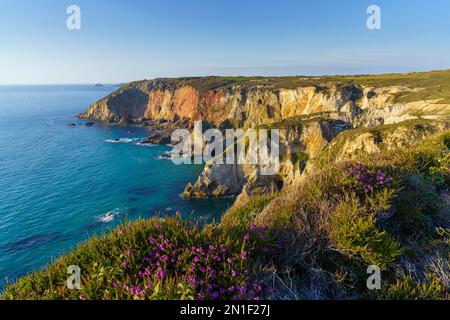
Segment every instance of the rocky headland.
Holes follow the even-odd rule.
[[[94,104],[78,117],[99,121],[121,124],[136,124],[152,128],[147,143],[168,144],[173,130],[179,128],[191,128],[194,121],[202,120],[206,126],[222,129],[233,128],[280,128],[280,152],[281,168],[276,176],[260,176],[257,165],[221,165],[207,164],[196,182],[187,185],[184,191],[184,197],[217,197],[244,194],[255,194],[278,191],[285,187],[301,182],[308,173],[314,172],[315,164],[327,156],[333,161],[338,162],[357,157],[361,153],[373,153],[413,144],[427,137],[447,130],[450,125],[450,98],[445,90],[450,80],[450,71],[433,71],[435,72],[368,76],[244,78],[246,77],[211,77],[143,80],[126,84]]]

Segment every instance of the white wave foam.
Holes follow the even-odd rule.
[[[143,142],[137,142],[136,144],[137,146],[148,147],[153,147],[157,145],[155,144],[147,143]]]
[[[105,140],[105,142],[110,143],[128,143],[135,142],[141,140],[138,138],[118,138],[116,139],[109,139]]]
[[[158,159],[163,160],[171,160],[172,155],[171,155],[170,151],[169,153],[165,153],[164,155],[160,155],[156,158]]]
[[[123,210],[119,208],[117,208],[104,214],[98,218],[98,221],[104,223],[108,223],[112,221],[118,216],[122,214]]]
[[[157,159],[164,160],[171,160],[173,156],[172,153],[173,152],[169,152],[159,156],[158,155]],[[186,159],[190,157],[190,155],[180,155],[179,154],[178,159]],[[175,156],[176,158],[176,153]]]

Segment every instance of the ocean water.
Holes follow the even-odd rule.
[[[149,133],[145,128],[118,126],[103,124],[86,127],[83,120],[78,120],[73,116],[86,110],[89,105],[117,88],[113,86],[96,87],[89,85],[68,86],[0,86],[0,285],[43,266],[91,236],[115,226],[126,217],[131,220],[141,217],[147,218],[156,215],[174,215],[178,209],[184,216],[202,220],[217,219],[231,204],[232,199],[216,200],[185,200],[180,196],[186,183],[195,181],[203,166],[176,165],[160,156],[171,149],[166,146],[143,146],[137,143]],[[77,127],[68,127],[68,122],[75,122]]]

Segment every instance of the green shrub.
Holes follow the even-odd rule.
[[[439,215],[443,207],[443,202],[439,194],[436,190],[434,185],[420,176],[413,176],[409,174],[405,174],[401,183],[401,191],[395,201],[395,213],[392,222],[393,228],[397,230],[402,234],[407,236],[413,234],[427,236],[431,234],[433,230],[433,218]]]
[[[446,294],[445,291],[438,278],[430,275],[423,281],[416,279],[411,276],[407,276],[397,280],[395,283],[389,285],[380,293],[378,298],[390,300],[437,300],[445,298]]]
[[[420,144],[396,154],[395,161],[400,167],[406,171],[417,175],[424,174],[433,184],[440,185],[445,184],[450,185],[450,133],[448,132],[429,139],[425,140]]]
[[[366,214],[364,209],[354,197],[343,201],[339,204],[332,218],[331,223],[332,227],[331,236],[338,248],[352,256],[359,255],[366,264],[379,266],[382,269],[387,269],[391,263],[395,262],[401,254],[401,250],[399,244],[389,235],[384,231],[378,231],[375,220],[373,216]]]
[[[406,196],[402,196],[399,200],[399,202],[396,207],[396,217],[395,221],[398,223],[398,227],[402,233],[407,234],[411,234],[417,232],[417,234],[423,233],[428,234],[431,229],[431,220],[426,216],[422,212],[421,206],[415,201],[416,200]]]

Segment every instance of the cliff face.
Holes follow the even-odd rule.
[[[309,86],[292,89],[274,88],[267,86],[250,86],[243,84],[224,85],[216,88],[203,90],[196,88],[188,82],[164,79],[133,83],[115,92],[94,104],[81,117],[95,120],[122,123],[140,122],[144,119],[163,120],[171,121],[181,118],[186,118],[192,120],[205,120],[216,126],[230,126],[242,128],[252,127],[256,125],[275,122],[295,116],[316,113],[334,113],[334,117],[341,117],[347,120],[354,119],[361,111],[364,106],[358,106],[357,101],[364,97],[364,92],[356,86],[338,86],[331,84],[322,87],[316,86]]]
[[[325,112],[342,113],[342,116],[351,119],[360,113],[353,100],[353,90],[359,89],[350,87],[338,88],[331,86],[320,90],[314,87],[308,87],[293,89],[271,89],[254,87],[250,88],[240,85],[204,91],[200,91],[192,86],[181,83],[170,87],[165,86],[165,80],[160,80],[163,82],[153,81],[139,83],[114,93],[91,106],[86,113],[80,116],[96,120],[123,123],[138,122],[143,119],[164,120],[172,121],[179,118],[187,118],[191,120],[205,120],[217,126],[226,124],[241,128],[252,127],[259,124],[279,121],[294,116]]]
[[[184,193],[185,197],[200,197],[234,195],[244,192],[267,192],[278,190],[299,180],[304,172],[312,171],[317,158],[323,157],[332,147],[335,153],[333,161],[338,161],[360,152],[380,151],[381,146],[387,148],[414,143],[424,137],[448,129],[450,110],[450,87],[450,71],[399,75],[348,77],[335,77],[237,78],[226,78],[214,77],[146,80],[128,84],[92,105],[81,118],[124,124],[129,123],[143,123],[147,121],[178,123],[191,123],[196,120],[202,120],[218,128],[243,128],[263,127],[280,129],[280,144],[281,167],[278,175],[267,177],[260,175],[258,165],[207,165],[195,184],[187,186]],[[371,132],[372,128],[382,128],[383,134]]]
[[[188,184],[184,192],[185,197],[193,197],[226,196],[239,194],[244,189],[249,193],[262,193],[278,191],[285,186],[293,184],[299,179],[308,160],[320,154],[339,132],[349,129],[349,125],[340,120],[324,119],[317,119],[313,117],[309,119],[297,119],[291,123],[272,124],[274,128],[279,128],[280,167],[277,174],[268,176],[260,174],[260,166],[248,164],[244,165],[225,165],[207,164],[197,181],[194,185]]]
[[[166,79],[145,80],[128,84],[94,104],[80,117],[117,123],[135,123],[147,119],[172,121],[181,118],[192,120],[205,120],[216,126],[229,126],[245,128],[267,123],[273,123],[296,116],[321,113],[333,118],[339,118],[355,126],[370,126],[394,123],[419,117],[441,117],[449,114],[450,110],[449,104],[436,99],[424,99],[420,96],[411,101],[402,101],[402,96],[414,99],[414,94],[427,90],[427,88],[395,85],[398,82],[384,82],[382,86],[375,86],[359,80],[336,77],[332,78],[272,78],[233,80],[215,77],[204,78]],[[374,77],[373,83],[377,84],[378,78]]]

